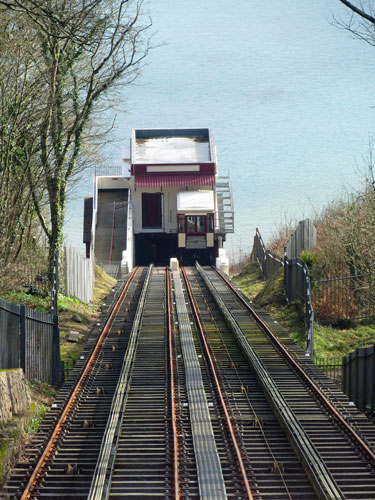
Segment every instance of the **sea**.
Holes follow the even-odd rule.
[[[116,106],[108,114],[108,129],[114,124],[110,143],[102,148],[102,164],[117,165],[121,163],[121,147],[128,144],[132,128],[210,127],[216,143],[219,173],[230,174],[232,185],[235,215],[235,233],[229,236],[225,245],[232,260],[237,260],[250,252],[255,230],[259,229],[267,244],[283,224],[292,224],[307,217],[312,217],[331,201],[361,188],[370,148],[375,132],[375,48],[337,25],[349,18],[349,11],[337,0],[197,0],[190,2],[183,0],[149,0],[143,4],[146,22],[152,19],[152,48],[136,82],[119,88]],[[83,198],[92,194],[93,164],[70,191],[66,214],[65,237],[68,244],[82,250]]]

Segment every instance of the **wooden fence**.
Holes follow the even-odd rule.
[[[287,244],[286,249],[286,253],[289,258],[298,258],[303,250],[310,250],[316,247],[316,229],[313,223],[310,219],[306,219],[300,222],[297,228],[290,238]]]
[[[39,380],[50,384],[57,385],[61,384],[61,367],[59,341],[59,333],[57,321],[57,316],[32,310],[0,299],[0,369],[23,368],[26,378]]]
[[[347,356],[343,358],[343,390],[361,411],[366,411],[371,412],[374,416],[375,410],[375,345],[365,348],[358,348]]]
[[[64,264],[64,293],[68,296],[77,298],[83,302],[88,303],[92,300],[92,296],[95,278],[93,259],[87,258],[74,249],[73,248],[65,247],[64,252],[65,259]]]

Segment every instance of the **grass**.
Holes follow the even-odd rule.
[[[249,263],[242,269],[240,273],[233,276],[233,278],[237,284],[241,287],[242,292],[251,300],[252,300],[262,291],[265,286],[266,282],[263,277],[262,273],[258,265],[254,263]]]
[[[306,346],[306,330],[299,302],[287,304],[284,296],[283,285],[283,268],[267,281],[263,278],[262,273],[258,265],[252,263],[245,266],[239,274],[232,276],[233,281],[237,284],[246,295],[258,305],[266,309],[285,329],[290,337],[304,349]],[[345,328],[341,328],[314,323],[314,353],[316,358],[342,358],[357,348],[370,346],[375,343],[375,323],[361,324],[362,323],[352,324]]]

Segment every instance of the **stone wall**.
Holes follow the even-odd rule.
[[[15,415],[20,414],[29,408],[31,404],[31,397],[25,379],[24,374],[22,369],[13,369],[9,370],[0,370],[0,423],[7,422]]]

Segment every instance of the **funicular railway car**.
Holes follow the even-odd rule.
[[[180,128],[176,129],[132,129],[129,151],[123,155],[123,172],[99,174],[95,179],[95,189],[91,236],[86,229],[86,246],[93,249],[96,259],[102,263],[108,259],[108,265],[114,264],[108,258],[121,255],[121,265],[129,270],[135,265],[146,265],[152,262],[157,265],[167,265],[171,257],[176,257],[185,265],[193,264],[196,259],[204,264],[227,262],[223,245],[227,232],[233,232],[233,210],[229,178],[218,179],[216,150],[211,132],[208,128]],[[126,199],[126,203],[115,207],[117,198]],[[120,211],[126,206],[127,215]]]

